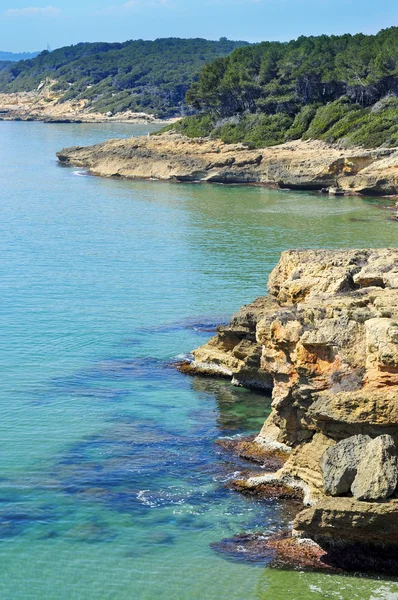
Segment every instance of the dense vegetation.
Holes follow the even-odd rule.
[[[187,92],[187,102],[200,113],[174,124],[175,129],[191,137],[212,135],[228,142],[243,142],[252,147],[264,147],[290,140],[316,138],[331,142],[339,141],[349,144],[361,144],[367,147],[381,146],[398,146],[398,28],[394,27],[379,32],[376,36],[357,35],[302,37],[288,43],[266,42],[238,49],[229,56],[217,59],[204,67],[199,79]]]
[[[185,94],[205,64],[226,55],[236,48],[246,45],[246,42],[235,42],[222,38],[218,41],[209,41],[202,39],[188,39],[169,38],[152,41],[139,40],[122,43],[83,43],[58,49],[52,52],[44,51],[34,59],[11,64],[7,68],[0,71],[0,92],[30,91],[36,89],[43,80],[47,79],[55,82],[51,89],[64,100],[87,98],[91,103],[93,110],[104,112],[111,111],[115,113],[126,110],[151,112],[163,117],[184,113],[186,106],[184,102]]]

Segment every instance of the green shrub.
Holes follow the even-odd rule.
[[[323,137],[335,124],[352,111],[356,111],[359,107],[357,105],[353,105],[343,99],[339,99],[326,105],[318,108],[307,130],[303,136],[303,139],[311,139],[309,138],[323,139]]]
[[[317,111],[319,105],[315,104],[313,105],[308,105],[304,106],[296,116],[292,125],[289,129],[286,134],[286,140],[292,140],[301,139],[307,130]]]
[[[213,121],[210,115],[196,115],[181,120],[163,129],[162,131],[173,130],[191,138],[200,137],[205,137],[210,135],[213,129]]]
[[[368,148],[381,146],[390,147],[398,146],[398,98],[393,98],[379,111],[366,110],[366,116],[361,123],[357,123],[357,125],[349,135],[349,141],[353,144],[358,144]]]

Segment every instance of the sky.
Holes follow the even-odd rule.
[[[374,33],[383,28],[398,24],[398,0],[285,0],[27,0],[0,0],[0,50],[15,52],[42,50],[49,44],[51,49],[84,41],[124,41],[130,39],[155,39],[161,37],[201,37],[209,39],[217,39],[221,37],[252,42],[267,40],[285,41],[304,35],[355,33]]]

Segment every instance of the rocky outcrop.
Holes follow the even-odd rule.
[[[398,378],[398,249],[385,250],[316,251],[285,251],[269,279],[269,296],[244,307],[233,317],[229,326],[220,328],[218,334],[206,344],[193,352],[194,360],[188,368],[196,372],[221,373],[232,377],[234,383],[251,387],[272,387],[272,412],[257,440],[268,439],[292,446],[311,439],[317,431],[336,441],[356,434],[371,435],[391,434],[396,440],[398,421],[398,397],[396,393]]]
[[[255,442],[263,449],[289,452],[286,462],[277,472],[255,475],[236,483],[235,488],[255,493],[257,487],[264,493],[264,487],[270,486],[274,493],[278,486],[301,489],[305,505],[311,506],[297,516],[294,526],[296,535],[312,538],[319,543],[325,540],[346,544],[398,545],[397,499],[398,385],[398,248],[342,251],[310,250],[284,252],[269,278],[269,295],[245,307],[203,347],[193,352],[194,360],[186,369],[199,373],[223,373],[236,384],[272,389],[272,410]]]
[[[284,188],[318,190],[331,188],[336,193],[398,194],[398,149],[386,149],[366,150],[359,148],[344,149],[318,141],[296,141],[258,150],[250,150],[242,144],[225,144],[218,139],[200,138],[190,139],[175,133],[165,133],[147,138],[113,140],[91,147],[73,147],[62,150],[57,155],[62,163],[87,167],[95,174],[109,177],[114,176],[130,178],[150,178],[179,181],[229,183],[255,183]]]

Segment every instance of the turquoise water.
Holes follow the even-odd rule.
[[[217,438],[258,431],[269,409],[269,397],[230,387],[228,382],[184,377],[169,366],[172,359],[206,341],[213,327],[246,302],[265,292],[266,280],[282,249],[293,247],[337,247],[396,246],[397,228],[380,201],[271,191],[257,187],[193,185],[105,180],[89,176],[81,169],[65,168],[56,163],[55,152],[65,146],[93,143],[111,137],[147,133],[148,126],[110,125],[65,125],[4,122],[0,124],[0,254],[1,258],[0,299],[0,404],[1,408],[0,481],[0,598],[18,600],[181,600],[185,599],[272,600],[296,599],[390,600],[398,598],[398,584],[394,581],[279,571],[216,554],[209,544],[242,531],[274,531],[287,526],[292,516],[288,506],[273,502],[259,503],[224,489],[224,484],[237,469],[246,467],[223,454],[214,442]]]

